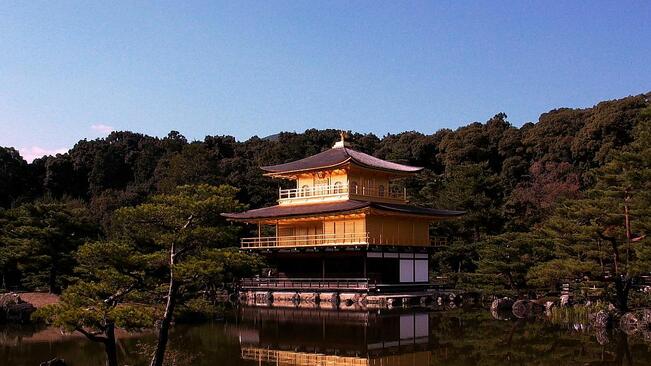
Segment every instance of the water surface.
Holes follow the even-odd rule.
[[[600,332],[577,325],[562,327],[540,320],[496,320],[488,312],[480,310],[455,310],[439,312],[420,310],[392,310],[368,312],[266,308],[245,308],[226,321],[195,325],[178,325],[171,336],[172,352],[177,365],[306,365],[341,366],[491,365],[651,365],[651,340],[648,334],[641,333],[630,336],[614,331]],[[57,329],[22,326],[0,327],[0,365],[34,365],[56,356],[65,359],[70,366],[104,365],[103,347],[76,335],[62,335]],[[121,365],[146,365],[145,354],[155,340],[151,334],[121,335],[118,344]]]

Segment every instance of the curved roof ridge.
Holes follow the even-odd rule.
[[[338,146],[307,157],[305,158],[281,164],[266,166],[262,166],[261,169],[271,174],[275,174],[290,173],[332,168],[342,165],[352,160],[358,165],[370,168],[405,173],[414,173],[424,169],[421,167],[417,167],[386,161],[368,154],[354,150],[344,146]]]
[[[368,154],[345,147],[342,149],[346,150],[346,154],[358,163],[358,164],[373,167],[380,167],[381,164],[383,169],[392,170],[397,170],[409,172],[417,172],[424,169],[423,167],[417,167],[393,162],[381,159]]]

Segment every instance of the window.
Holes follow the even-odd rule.
[[[332,192],[336,194],[343,193],[343,187],[341,182],[335,182],[334,185],[334,192]]]
[[[358,185],[356,181],[352,181],[350,185],[351,194],[352,193],[358,194]]]
[[[380,197],[384,197],[385,195],[385,190],[384,185],[379,185],[378,190],[378,194]]]

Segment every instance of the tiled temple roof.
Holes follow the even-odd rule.
[[[302,216],[321,215],[331,213],[345,213],[352,212],[367,208],[374,208],[380,210],[419,216],[434,218],[447,218],[460,216],[464,214],[464,211],[457,211],[434,209],[401,204],[385,203],[350,200],[337,202],[295,205],[280,205],[246,211],[239,213],[223,213],[222,216],[232,220],[241,221]]]
[[[295,173],[322,169],[335,168],[350,162],[365,167],[393,172],[404,173],[413,173],[421,170],[424,168],[404,165],[383,160],[361,152],[353,150],[347,147],[336,147],[308,157],[288,163],[262,167],[260,168],[272,175],[278,174]]]

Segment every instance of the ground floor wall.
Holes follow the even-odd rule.
[[[273,277],[286,278],[340,279],[345,278],[363,278],[375,283],[383,284],[410,283],[427,283],[429,275],[429,262],[427,253],[413,253],[381,251],[374,252],[306,253],[281,253],[267,256],[267,261],[274,268]]]

